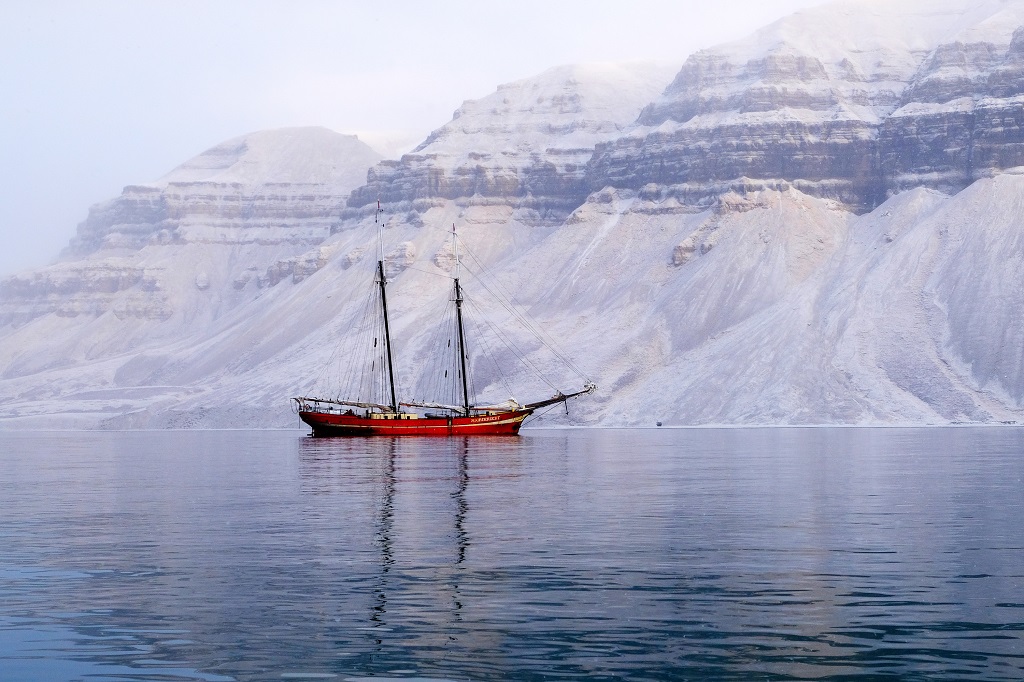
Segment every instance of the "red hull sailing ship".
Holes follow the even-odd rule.
[[[458,360],[455,375],[460,378],[461,404],[455,405],[421,402],[399,402],[396,393],[386,289],[387,281],[382,244],[377,264],[375,281],[379,289],[380,312],[383,324],[384,350],[380,369],[386,379],[388,403],[304,396],[293,398],[299,417],[312,428],[312,436],[427,436],[516,435],[526,419],[542,408],[566,402],[572,398],[596,391],[596,385],[586,380],[582,390],[566,393],[558,391],[553,397],[525,404],[511,400],[500,405],[480,406],[471,403],[467,374],[466,334],[463,318],[463,292],[460,282],[460,265],[457,234],[452,229],[455,261],[454,290],[455,317],[457,330],[455,337]],[[378,201],[377,225],[382,237],[383,225]]]

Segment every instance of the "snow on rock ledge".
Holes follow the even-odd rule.
[[[700,52],[690,57],[662,96],[643,110],[636,128],[617,140],[599,143],[589,168],[591,190],[608,186],[637,189],[652,183],[677,193],[681,202],[710,206],[722,189],[744,178],[771,189],[783,180],[814,196],[837,199],[859,213],[872,209],[894,193],[922,185],[954,193],[979,178],[1024,163],[1024,121],[1020,99],[1024,94],[1024,30],[1024,3],[983,0],[971,4],[960,0],[907,0],[892,3],[860,2],[837,3],[800,12],[736,43]]]
[[[419,210],[451,200],[467,203],[512,205],[528,210],[541,222],[558,222],[587,196],[586,166],[596,143],[617,137],[636,117],[642,107],[670,80],[673,68],[649,64],[595,64],[557,67],[535,77],[500,86],[496,92],[481,99],[464,102],[449,123],[434,132],[416,150],[397,161],[385,161],[370,170],[367,184],[354,192],[347,204],[356,210],[380,200],[389,206],[408,205]]]
[[[184,163],[154,184],[127,186],[120,197],[94,207],[57,265],[11,277],[0,283],[0,324],[20,325],[47,314],[100,316],[113,311],[119,318],[132,317],[164,322],[177,315],[174,327],[216,317],[287,277],[298,282],[322,268],[330,255],[319,246],[328,236],[349,191],[364,180],[367,169],[381,157],[354,137],[319,128],[298,128],[257,132],[225,142]],[[254,279],[258,287],[246,287]]]
[[[70,258],[104,250],[136,250],[150,244],[195,243],[245,244],[280,243],[309,246],[320,243],[329,233],[348,194],[365,180],[366,170],[382,157],[354,137],[319,128],[299,128],[256,132],[221,144],[186,162],[154,184],[126,186],[121,196],[92,208],[65,254]]]

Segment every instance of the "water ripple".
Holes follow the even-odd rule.
[[[1024,429],[769,429],[524,432],[523,438],[316,440],[281,432],[0,434],[0,678],[58,680],[496,680],[512,679],[745,680],[1014,680],[1024,678],[1024,530],[1017,519],[1024,504]]]

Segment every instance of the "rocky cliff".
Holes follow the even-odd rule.
[[[58,264],[17,275],[0,282],[0,321],[9,335],[0,348],[7,375],[70,363],[76,354],[67,352],[67,337],[87,329],[99,339],[82,339],[94,354],[113,338],[118,349],[179,336],[183,330],[199,327],[254,298],[283,279],[298,281],[325,265],[330,248],[323,246],[351,189],[365,180],[366,170],[381,157],[356,138],[317,128],[262,131],[225,142],[192,159],[154,183],[126,187],[121,196],[92,208]],[[32,352],[22,352],[17,340],[35,333],[23,327],[34,321],[50,330],[31,342]],[[54,325],[64,331],[54,335]]]
[[[397,161],[386,161],[371,169],[366,185],[354,191],[347,204],[355,210],[378,201],[395,208],[412,207],[420,210],[452,200],[462,203],[489,203],[513,206],[540,222],[558,223],[589,194],[586,167],[596,143],[617,137],[635,119],[642,106],[651,100],[669,81],[674,68],[649,64],[595,64],[556,67],[538,76],[500,86],[496,92],[484,98],[465,102],[455,113],[452,121],[432,133],[420,146]]]
[[[922,185],[952,193],[962,189],[978,178],[990,176],[1002,170],[1024,165],[1024,28],[1017,28],[1008,47],[987,42],[964,43],[958,42],[941,45],[929,55],[902,96],[898,108],[883,121],[879,129],[878,142],[881,179],[889,194]]]
[[[187,243],[316,245],[324,240],[351,190],[365,183],[366,170],[381,160],[381,156],[355,137],[342,135],[320,128],[265,130],[225,142],[186,162],[155,183],[126,187],[120,197],[93,207],[66,251],[68,257],[80,257],[100,250],[139,249],[151,244]]]
[[[794,187],[815,196],[839,200],[858,213],[869,210],[897,192],[922,185],[952,193],[995,171],[1024,164],[1019,142],[1024,76],[1020,54],[1022,33],[1013,31],[1024,22],[1024,6],[994,0],[974,3],[940,0],[935,2],[845,3],[801,12],[759,32],[749,40],[692,55],[660,98],[644,109],[635,128],[621,138],[599,144],[589,168],[591,190],[610,187],[655,191],[692,205],[708,205],[726,190]]]

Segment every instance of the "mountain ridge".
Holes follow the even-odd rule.
[[[599,144],[590,163],[591,190],[608,186],[638,190],[651,183],[662,187],[661,192],[692,204],[711,203],[724,188],[792,185],[820,197],[839,200],[855,211],[867,212],[896,192],[920,185],[955,193],[982,176],[1023,164],[1019,98],[1024,92],[1020,52],[1024,39],[1024,4],[988,0],[972,3],[945,0],[937,3],[903,2],[892,3],[848,2],[803,11],[759,31],[749,40],[692,54],[663,95],[643,110],[634,129],[619,139]],[[941,109],[943,87],[957,94],[961,106]]]
[[[578,361],[602,389],[562,415],[549,414],[540,422],[614,426],[708,424],[869,424],[1021,421],[1024,417],[1024,322],[1019,314],[1024,288],[1024,120],[1024,2],[902,0],[896,3],[848,2],[797,14],[742,41],[697,53],[671,72],[648,66],[558,67],[469,102],[413,152],[394,162],[360,157],[352,140],[338,135],[338,150],[303,161],[302,145],[279,136],[279,155],[268,151],[231,170],[248,152],[231,140],[149,184],[136,186],[94,213],[61,263],[0,282],[0,423],[15,429],[57,424],[111,428],[298,426],[286,398],[324,386],[339,348],[349,342],[376,264],[376,198],[389,210],[384,233],[400,389],[413,396],[431,383],[433,321],[448,296],[452,222],[482,271],[493,275],[561,346],[578,350]],[[499,377],[486,350],[478,345],[469,359],[483,400],[505,400],[509,384],[526,396],[551,390],[521,367]],[[366,182],[349,188],[329,172],[332,160],[362,167]],[[515,336],[535,366],[556,369],[558,363],[525,337]],[[481,300],[477,307],[498,327],[511,323]],[[465,274],[469,297],[483,294]]]

